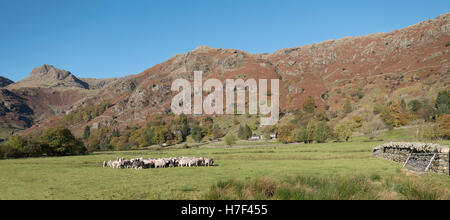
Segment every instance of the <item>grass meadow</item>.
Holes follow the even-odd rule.
[[[419,176],[402,170],[401,165],[382,159],[372,159],[371,153],[374,146],[386,141],[369,141],[356,138],[350,143],[299,144],[284,145],[276,143],[252,142],[238,142],[236,146],[228,148],[219,143],[191,148],[152,149],[139,151],[113,152],[100,152],[84,156],[0,160],[0,199],[40,199],[97,200],[112,199],[123,200],[160,199],[164,200],[231,199],[247,200],[252,199],[281,199],[285,200],[296,199],[331,199],[335,200],[346,199],[450,199],[450,176],[428,173]],[[141,156],[145,158],[175,157],[186,156],[209,157],[216,159],[217,167],[172,168],[142,170],[101,168],[102,162],[120,157],[135,158]]]

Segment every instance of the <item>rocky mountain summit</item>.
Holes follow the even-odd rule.
[[[28,77],[16,83],[11,83],[10,89],[29,88],[39,88],[62,89],[67,89],[69,88],[94,90],[101,89],[110,83],[116,80],[115,78],[102,79],[86,78],[78,78],[73,74],[69,71],[57,68],[51,65],[44,64],[42,66],[34,68],[31,72]]]
[[[39,67],[34,68],[28,77],[10,86],[10,88],[28,88],[32,87],[51,88],[76,88],[89,89],[89,85],[85,82],[82,81],[75,76],[70,72],[65,70],[56,68],[50,65],[45,64]]]

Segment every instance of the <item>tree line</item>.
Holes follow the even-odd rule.
[[[221,138],[226,134],[214,121],[211,117],[207,117],[197,120],[182,114],[178,116],[167,116],[155,115],[142,127],[137,126],[131,127],[127,127],[122,130],[115,128],[104,128],[92,130],[88,127],[85,128],[83,138],[87,144],[88,151],[94,151],[140,149],[150,146],[155,145],[165,146],[178,144],[187,141],[188,137],[196,142],[200,142],[205,139],[210,140]]]
[[[44,156],[57,156],[80,155],[87,154],[88,152],[83,142],[75,137],[69,129],[62,127],[47,128],[38,138],[31,137],[13,136],[9,137],[7,142],[0,145],[0,157],[5,158],[39,157]]]
[[[421,127],[419,131],[419,138],[430,140],[441,139],[450,139],[450,94],[446,91],[440,91],[435,100],[422,100],[414,99],[407,102],[403,100],[396,100],[383,104],[376,103],[373,108],[373,112],[366,112],[350,115],[354,110],[349,98],[345,100],[341,113],[341,119],[337,118],[338,116],[322,109],[318,109],[313,98],[310,97],[304,102],[302,110],[294,112],[296,118],[286,125],[268,129],[273,131],[276,130],[278,141],[284,143],[302,142],[307,143],[322,143],[331,139],[337,141],[348,141],[355,131],[359,131],[371,139],[375,138],[379,131],[383,129],[390,129],[407,125],[414,120],[422,120],[425,122]]]

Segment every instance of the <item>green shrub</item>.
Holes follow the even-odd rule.
[[[70,130],[62,127],[54,127],[46,130],[44,132],[40,139],[40,142],[43,149],[48,155],[55,156],[75,155],[86,154],[87,150],[83,143],[79,140],[74,137]]]
[[[12,147],[6,144],[4,144],[0,146],[0,152],[2,157],[5,158],[18,158],[23,156],[23,153]]]
[[[412,113],[416,113],[424,106],[422,102],[418,100],[414,99],[415,100],[411,100],[408,104],[408,110]]]
[[[37,157],[42,156],[44,152],[42,147],[39,143],[31,141],[30,141],[24,146],[23,151],[23,155],[26,157]]]
[[[440,91],[438,95],[435,102],[435,118],[445,114],[450,114],[450,93],[449,93],[446,91]]]
[[[238,133],[238,138],[242,140],[247,140],[251,138],[253,134],[253,133],[250,127],[247,124],[243,126],[240,126]]]
[[[318,143],[322,143],[326,142],[330,135],[330,129],[328,126],[325,122],[318,122],[315,127],[314,134],[314,140],[318,142]]]
[[[193,127],[191,133],[192,137],[196,142],[200,142],[203,138],[202,129],[197,125]]]
[[[428,141],[434,141],[440,139],[440,133],[437,126],[433,124],[424,124],[426,125],[422,125],[419,129],[418,135],[421,140]]]
[[[299,129],[296,134],[296,141],[299,142],[308,143],[307,140],[308,142],[308,137],[307,132],[305,127],[303,127]]]
[[[230,133],[229,133],[225,136],[224,141],[224,143],[227,145],[225,146],[232,147],[232,145],[234,145],[236,141],[235,139],[236,139],[234,135]]]
[[[346,99],[344,104],[343,109],[344,113],[348,114],[352,112],[353,110],[352,103],[351,105],[350,99]]]

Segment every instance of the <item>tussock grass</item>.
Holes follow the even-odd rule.
[[[210,191],[205,195],[205,199],[214,200],[317,200],[372,200],[376,199],[387,200],[449,200],[450,194],[442,188],[425,181],[415,179],[403,178],[391,178],[383,180],[381,176],[377,174],[373,174],[369,177],[363,176],[339,177],[322,177],[300,176],[279,180],[266,177],[259,179],[255,179],[249,182],[245,181],[232,180],[220,181],[210,187]]]

